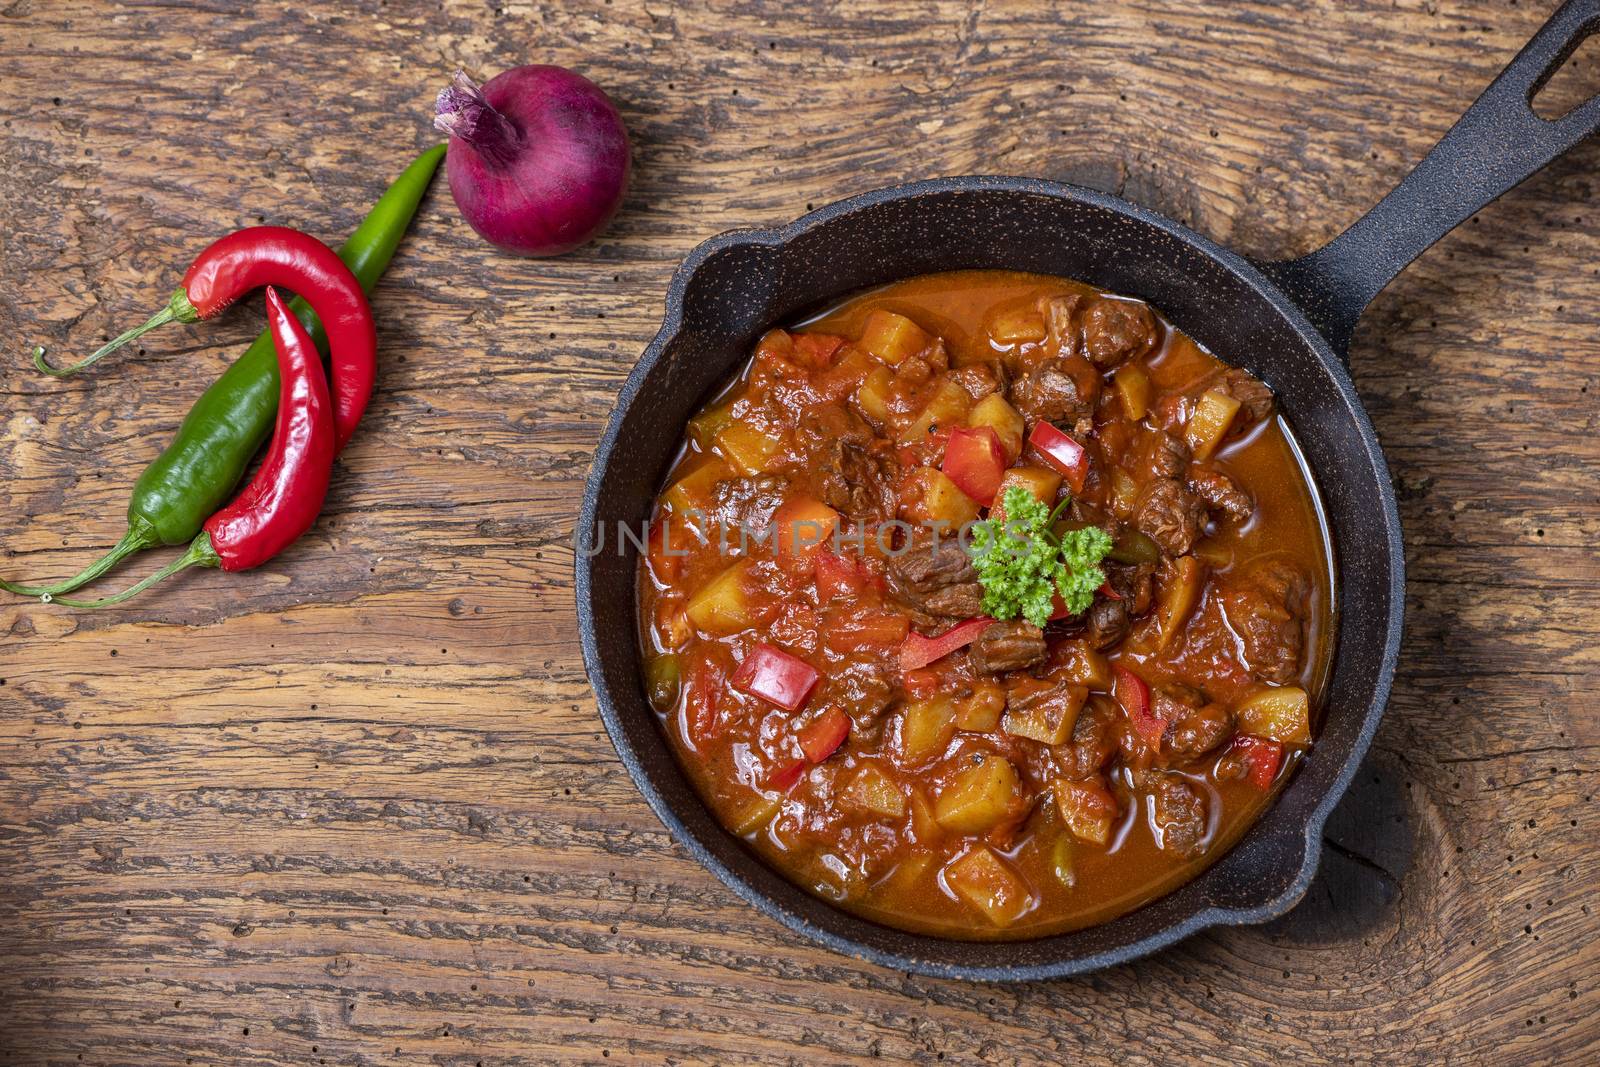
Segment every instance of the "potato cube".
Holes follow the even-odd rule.
[[[893,384],[893,374],[888,368],[879,366],[868,373],[856,391],[855,398],[857,404],[866,415],[880,423],[886,423],[891,417],[890,394]]]
[[[1158,650],[1166,650],[1185,626],[1197,603],[1204,584],[1206,570],[1204,565],[1191,554],[1175,559],[1171,572],[1164,573],[1158,597],[1156,611],[1158,634]]]
[[[716,434],[717,449],[735,470],[746,476],[753,476],[764,472],[781,445],[778,439],[745,423],[736,421],[730,423]]]
[[[1114,376],[1114,383],[1124,414],[1128,419],[1136,422],[1143,419],[1148,410],[1151,391],[1151,381],[1147,370],[1140,363],[1126,363],[1117,370]]]
[[[908,317],[883,309],[875,309],[867,316],[858,345],[886,364],[897,365],[906,359],[923,351],[930,343],[930,336]]]
[[[1014,813],[1018,799],[1019,781],[1014,766],[1003,757],[989,756],[983,762],[963,770],[939,795],[935,803],[935,818],[944,829],[960,834],[983,834],[998,825]]]
[[[1003,476],[989,515],[989,519],[1004,522],[1005,516],[1003,501],[1008,490],[1013,487],[1021,488],[1048,507],[1053,506],[1062,481],[1062,474],[1045,468],[1033,466],[1021,466],[1008,469]]]
[[[950,428],[962,426],[972,405],[970,394],[959,384],[947,378],[942,380],[929,400],[901,433],[899,440],[901,444],[917,444],[939,428]]]
[[[912,835],[919,844],[928,845],[941,840],[944,836],[944,832],[935,818],[933,806],[922,789],[913,786],[911,793],[911,825]]]
[[[707,513],[714,502],[714,491],[718,483],[732,477],[733,473],[727,464],[717,459],[711,459],[681,477],[668,488],[663,495],[663,502],[674,512],[686,519],[694,512]],[[673,530],[674,539],[678,539],[679,531]]]
[[[986,425],[994,430],[1000,441],[1008,463],[1014,463],[1022,451],[1025,424],[1023,418],[1009,402],[998,392],[981,399],[967,415],[967,425],[974,428]]]
[[[731,816],[728,825],[735,834],[742,837],[766,828],[782,807],[784,796],[780,791],[770,793],[759,793]]]
[[[1203,461],[1210,458],[1226,436],[1240,407],[1240,402],[1227,393],[1217,389],[1211,389],[1202,395],[1185,428],[1185,436],[1195,459]]]
[[[978,518],[981,506],[965,493],[942,471],[929,467],[919,467],[906,477],[900,491],[900,511],[904,518],[915,523],[945,523],[949,531],[954,531]]]
[[[687,603],[686,612],[689,619],[700,630],[717,635],[730,635],[748,628],[756,622],[747,585],[750,560],[739,560],[724,570],[694,594]]]
[[[906,799],[901,789],[889,775],[873,764],[864,764],[841,794],[841,802],[847,807],[863,813],[897,819],[904,816],[906,809]]]
[[[1300,687],[1285,686],[1263,689],[1247,697],[1233,709],[1241,732],[1290,744],[1303,745],[1310,743],[1310,704],[1308,694]]]
[[[955,732],[954,703],[948,696],[937,696],[930,699],[907,704],[901,714],[899,736],[899,757],[906,766],[920,765],[944,752]]]
[[[1109,839],[1113,821],[1118,812],[1117,803],[1108,790],[1097,781],[1073,781],[1058,779],[1052,783],[1052,791],[1063,819],[1070,832],[1079,840],[1103,846]]]
[[[1035,305],[1025,304],[999,307],[989,314],[985,330],[992,340],[1001,345],[1009,345],[1040,342],[1047,336],[1047,329],[1043,316]]]
[[[1070,738],[1078,716],[1088,695],[1088,690],[1082,686],[1072,685],[1061,687],[1046,684],[1044,691],[1029,694],[1018,700],[1014,689],[1002,722],[1003,729],[1009,734],[1030,739],[1045,745],[1061,745]]]
[[[977,845],[945,868],[944,880],[957,895],[980,911],[996,926],[1007,926],[1014,923],[1034,907],[1035,901],[1025,882],[1008,863],[987,846]]]
[[[989,680],[976,683],[972,694],[958,702],[955,721],[958,729],[967,731],[984,732],[991,731],[999,725],[1001,714],[1005,706],[1005,691],[996,683]]]
[[[714,406],[702,410],[690,420],[688,426],[689,436],[700,449],[709,450],[714,444],[717,434],[732,423],[734,401],[730,399]]]
[[[1112,683],[1112,673],[1109,660],[1099,652],[1094,650],[1085,639],[1077,638],[1057,644],[1054,654],[1063,660],[1062,676],[1074,685],[1082,686],[1091,691],[1110,693]]]

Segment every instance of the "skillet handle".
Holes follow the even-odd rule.
[[[1589,35],[1600,28],[1600,0],[1567,0],[1418,165],[1383,200],[1325,246],[1299,259],[1260,266],[1308,316],[1343,359],[1359,316],[1374,297],[1411,261],[1465,220],[1600,128],[1600,96],[1593,97],[1554,121],[1539,117],[1530,103],[1550,77]]]

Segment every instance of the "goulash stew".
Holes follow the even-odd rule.
[[[722,823],[796,883],[863,916],[906,929],[959,938],[1032,937],[1106,921],[1179,886],[1223,853],[1259,814],[1311,744],[1331,652],[1333,603],[1327,535],[1305,467],[1264,383],[1206,352],[1143,303],[1054,277],[986,270],[921,277],[862,295],[799,327],[768,332],[736,378],[696,415],[654,510],[639,577],[639,615],[648,695],[686,772]]]

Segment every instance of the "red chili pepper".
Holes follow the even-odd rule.
[[[59,377],[71,375],[146,332],[168,322],[191,323],[217,315],[245,293],[274,284],[302,296],[311,306],[327,332],[333,370],[336,442],[340,450],[349,441],[370,397],[376,370],[376,335],[368,303],[359,281],[335,252],[315,237],[287,227],[259,226],[242,229],[213,242],[194,260],[166,307],[141,325],[122,334],[85,359],[64,368],[45,363],[42,349],[35,351],[35,364],[41,371]]]
[[[280,374],[280,395],[274,437],[254,478],[231,503],[211,517],[181,558],[123,592],[97,601],[55,600],[70,607],[99,608],[123,601],[188,566],[210,566],[233,572],[252,568],[275,556],[311,527],[320,511],[330,480],[335,448],[332,406],[319,355],[308,333],[270,285],[266,293],[268,317],[276,349]]]

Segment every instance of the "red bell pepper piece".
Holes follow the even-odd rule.
[[[798,739],[801,749],[812,764],[821,763],[837,750],[849,733],[851,721],[843,711],[836,708],[831,708],[799,732]]]
[[[942,634],[932,638],[913,632],[909,633],[900,647],[899,656],[900,667],[904,671],[912,671],[925,667],[977,639],[995,620],[987,616],[981,616],[957,624]]]
[[[1251,784],[1261,790],[1269,789],[1277,777],[1283,761],[1284,747],[1279,741],[1250,735],[1241,735],[1234,739],[1233,748],[1242,758],[1247,768],[1247,777]]]
[[[973,428],[957,428],[950,432],[941,469],[965,494],[986,507],[992,505],[1007,466],[1004,449],[997,434],[990,426]]]
[[[737,689],[794,712],[804,704],[819,678],[818,671],[805,661],[769,644],[762,643],[755,646],[732,676],[731,683]]]
[[[1152,748],[1158,748],[1166,731],[1167,723],[1152,713],[1149,688],[1146,682],[1127,668],[1118,664],[1113,666],[1114,674],[1113,692],[1116,700],[1140,737]]]
[[[1054,467],[1063,475],[1073,494],[1081,493],[1087,478],[1089,463],[1088,453],[1083,445],[1050,423],[1041,421],[1035,425],[1029,437],[1029,443]]]

